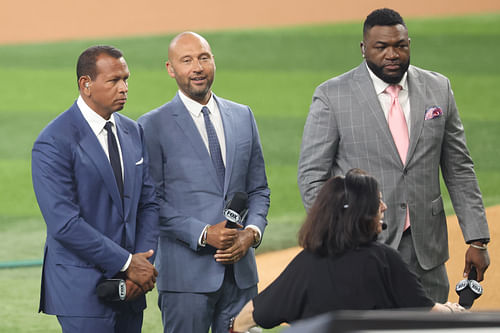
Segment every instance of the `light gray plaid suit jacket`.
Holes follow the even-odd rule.
[[[378,238],[396,249],[402,237],[407,203],[409,208],[413,239],[418,260],[423,269],[432,269],[449,259],[446,221],[440,189],[439,174],[440,169],[451,197],[465,240],[490,238],[482,200],[472,161],[467,148],[464,131],[448,79],[437,73],[410,66],[408,70],[408,81],[411,116],[410,144],[405,165],[401,161],[364,61],[360,66],[342,75],[324,82],[315,91],[305,126],[298,168],[298,182],[305,208],[309,209],[323,183],[331,176],[342,175],[354,167],[363,169],[378,179],[387,209],[384,220],[389,226]],[[424,121],[426,111],[433,107],[442,109],[442,115]]]

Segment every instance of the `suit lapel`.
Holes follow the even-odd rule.
[[[127,217],[130,211],[132,196],[134,192],[135,166],[135,160],[134,155],[132,150],[133,144],[132,139],[127,129],[122,122],[118,114],[115,114],[115,119],[120,146],[122,154],[122,160],[124,172],[124,196],[123,200],[124,206],[124,216]]]
[[[382,146],[389,151],[394,160],[398,163],[402,165],[402,163],[396,146],[383,111],[376,93],[365,62],[364,62],[355,70],[352,91],[353,89],[354,96],[359,96],[359,101],[362,112],[370,112],[376,121],[373,130],[380,133],[384,142]]]
[[[100,143],[75,103],[73,110],[75,121],[75,125],[80,134],[80,140],[78,143],[81,148],[89,157],[95,165],[96,169],[100,174],[103,180],[104,185],[109,192],[112,199],[118,207],[120,212],[123,212],[123,205],[110,163]]]
[[[420,78],[417,71],[410,65],[408,72],[408,83],[410,106],[411,127],[410,138],[410,142],[407,157],[407,163],[409,162],[415,151],[418,140],[420,137],[423,129],[425,108],[425,83]]]
[[[198,130],[189,112],[180,98],[177,94],[172,101],[173,110],[172,114],[177,124],[181,129],[190,145],[199,157],[207,172],[210,175],[221,191],[223,190],[221,186],[220,182],[208,151]]]
[[[226,147],[226,168],[224,186],[224,193],[227,193],[233,167],[234,163],[235,154],[236,146],[236,142],[233,138],[237,130],[234,128],[235,122],[233,119],[233,116],[228,107],[226,107],[225,103],[214,95],[215,100],[218,106],[221,116],[223,124],[224,132]]]

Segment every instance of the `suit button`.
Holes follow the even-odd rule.
[[[403,175],[405,175],[405,177],[408,173],[407,169],[404,169],[403,171]]]
[[[403,209],[406,209],[406,205],[407,204],[403,203],[399,206]]]

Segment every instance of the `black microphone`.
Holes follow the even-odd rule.
[[[246,216],[248,211],[248,195],[244,192],[236,192],[231,200],[227,202],[227,203],[223,211],[224,216],[227,219],[226,228],[237,228],[241,227]]]
[[[481,296],[483,292],[483,288],[477,281],[477,272],[475,267],[473,266],[470,271],[468,275],[468,279],[464,279],[458,282],[456,286],[456,291],[459,296],[459,304],[465,308],[470,309],[475,299]]]
[[[124,301],[126,297],[126,282],[122,279],[107,279],[97,285],[96,291],[99,298],[103,299],[103,300],[112,302],[119,301]]]

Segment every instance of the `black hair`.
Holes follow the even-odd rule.
[[[309,251],[322,256],[329,256],[336,255],[370,242],[374,240],[377,234],[377,223],[376,218],[379,211],[380,203],[379,188],[378,183],[374,177],[359,169],[352,169],[347,172],[346,177],[338,176],[329,179],[321,189],[304,223],[299,232],[299,244]]]
[[[364,22],[363,29],[364,36],[372,27],[377,26],[392,26],[400,24],[406,28],[406,25],[403,19],[399,13],[391,9],[387,8],[383,8],[381,9],[377,9],[371,12],[366,18]]]
[[[97,59],[101,54],[105,54],[117,59],[123,57],[123,53],[118,49],[114,47],[106,45],[96,45],[88,48],[82,52],[78,59],[76,70],[77,78],[77,82],[81,76],[89,76],[92,80],[96,78],[97,72],[96,65]]]

